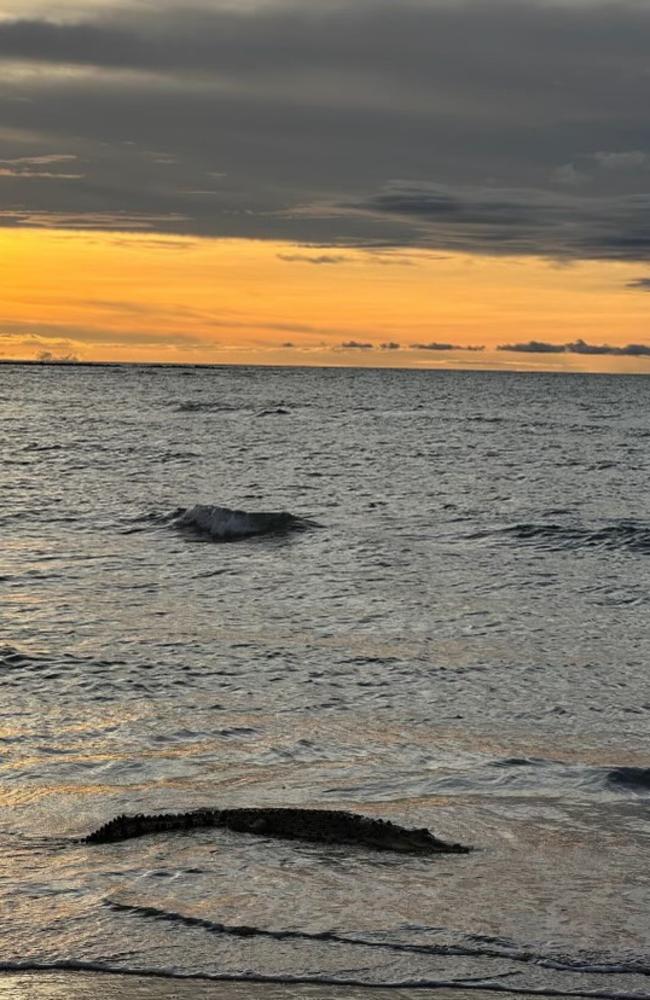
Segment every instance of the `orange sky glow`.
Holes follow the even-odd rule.
[[[0,231],[3,289],[0,340],[0,359],[35,359],[47,352],[57,358],[68,355],[87,361],[479,368],[594,371],[650,372],[650,358],[559,354],[530,354],[496,351],[497,345],[538,340],[561,344],[578,340],[615,346],[647,342],[650,293],[627,285],[643,276],[643,269],[632,263],[577,262],[566,265],[536,258],[491,257],[402,249],[376,251],[300,246],[284,243],[238,239],[226,240],[114,232],[8,228]],[[433,342],[486,348],[480,352],[413,349],[413,345]]]

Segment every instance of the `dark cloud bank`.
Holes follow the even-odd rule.
[[[205,235],[288,239],[313,245],[438,248],[493,254],[538,254],[557,259],[650,260],[650,80],[650,5],[627,0],[611,3],[532,0],[328,0],[327,4],[267,2],[258,8],[223,9],[217,1],[202,9],[162,1],[155,4],[93,8],[75,20],[0,20],[0,57],[5,69],[0,106],[0,136],[4,148],[0,184],[0,224],[98,226]],[[336,263],[329,255],[314,253],[309,263]]]
[[[392,351],[404,349],[409,349],[415,351],[425,351],[444,352],[457,351],[480,352],[484,350],[484,346],[464,346],[447,343],[441,343],[435,342],[420,344],[412,344],[407,348],[394,341],[385,342],[378,344],[353,340],[349,340],[338,345],[340,350],[359,350],[366,351],[373,350]]]
[[[573,342],[562,344],[533,340],[526,342],[499,346],[496,350],[507,352],[547,354],[566,354],[624,356],[637,357],[650,357],[650,346],[639,344],[629,344],[625,346],[596,345],[587,343],[580,339]]]
[[[323,254],[312,256],[305,254],[277,254],[279,260],[290,263],[308,263],[314,265],[334,265],[346,262],[348,258],[342,255],[333,255]]]
[[[650,357],[650,346],[639,344],[631,344],[624,346],[617,346],[589,344],[583,340],[579,339],[575,341],[563,344],[533,340],[526,342],[500,345],[495,350],[502,352],[532,354],[567,354],[642,357]],[[427,344],[411,344],[408,349],[415,351],[449,352],[454,351],[481,352],[485,351],[485,346],[464,346],[445,343],[432,342]],[[340,344],[339,350],[399,350],[401,345],[393,342],[376,344],[351,340]],[[292,347],[292,344],[285,344],[285,347]]]

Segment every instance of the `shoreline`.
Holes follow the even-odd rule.
[[[100,995],[103,1000],[424,1000],[429,997],[433,1000],[488,1000],[496,995],[503,1000],[516,1000],[518,994],[507,991],[462,987],[351,987],[320,984],[292,983],[285,984],[230,980],[218,981],[199,977],[175,978],[157,974],[124,973],[108,971],[78,971],[66,970],[44,971],[27,970],[23,971],[0,971],[0,1000],[96,1000]]]

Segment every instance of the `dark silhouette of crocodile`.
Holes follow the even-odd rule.
[[[356,845],[374,850],[423,855],[446,853],[467,853],[472,849],[460,844],[448,843],[437,838],[427,829],[407,829],[391,822],[344,811],[297,808],[233,808],[229,809],[201,809],[185,813],[120,815],[84,838],[81,842],[89,844],[106,844],[160,832],[185,831],[201,828],[224,828],[237,832],[320,843]]]

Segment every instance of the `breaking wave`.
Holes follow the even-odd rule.
[[[174,527],[214,541],[231,541],[260,535],[284,533],[291,531],[298,531],[317,526],[316,522],[284,512],[250,512],[212,505],[196,505],[177,513],[169,523]]]
[[[541,548],[556,550],[577,550],[585,548],[605,550],[624,550],[650,555],[650,525],[630,520],[622,520],[616,523],[596,528],[556,524],[522,523],[494,530],[476,533],[471,538],[506,537],[525,544],[537,545]]]

